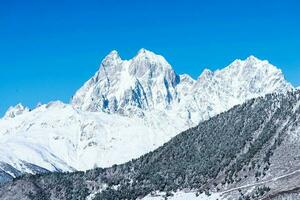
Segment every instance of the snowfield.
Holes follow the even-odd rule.
[[[98,166],[105,167],[124,162],[138,157],[143,154],[155,149],[163,143],[166,142],[184,127],[176,127],[176,124],[183,124],[174,120],[170,120],[161,118],[149,119],[130,118],[114,114],[109,114],[101,112],[85,112],[76,110],[70,105],[64,104],[60,102],[54,102],[47,105],[44,105],[30,112],[15,117],[14,120],[4,119],[0,120],[0,133],[1,137],[0,146],[0,160],[23,172],[22,161],[35,164],[50,171],[62,170],[63,171],[84,170],[93,168]],[[151,126],[153,122],[156,126]],[[175,122],[175,124],[171,126]]]

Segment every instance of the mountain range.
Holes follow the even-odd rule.
[[[71,172],[81,170],[87,170],[99,167],[108,167],[130,161],[158,148],[181,132],[196,126],[200,123],[251,99],[263,96],[270,93],[285,94],[296,89],[285,80],[282,71],[265,60],[260,60],[254,56],[250,56],[244,60],[236,60],[226,67],[217,71],[204,70],[196,81],[187,74],[178,75],[163,57],[145,49],[141,49],[134,58],[127,60],[122,60],[117,51],[113,51],[104,58],[97,73],[83,85],[74,95],[68,104],[59,101],[55,101],[30,109],[20,104],[14,107],[9,108],[4,117],[0,121],[0,182],[5,182],[27,173],[36,174],[51,172]]]
[[[197,199],[217,200],[226,199],[273,199],[278,200],[299,199],[300,189],[299,185],[300,169],[299,161],[300,157],[300,90],[283,94],[270,94],[250,100],[243,104],[235,106],[228,111],[217,115],[179,134],[157,149],[138,158],[121,165],[115,165],[109,168],[97,168],[84,172],[62,173],[50,173],[33,176],[27,175],[16,179],[0,188],[0,198],[4,200],[9,199],[91,199],[100,200],[133,199],[156,200],[170,199],[174,200]]]

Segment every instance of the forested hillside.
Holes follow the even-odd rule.
[[[7,199],[111,199],[133,199],[142,198],[157,191],[164,191],[167,196],[171,196],[173,192],[186,189],[194,191],[196,195],[204,192],[208,195],[213,192],[221,192],[224,198],[257,199],[280,193],[293,189],[295,182],[289,185],[289,180],[296,180],[299,176],[300,142],[300,91],[285,94],[273,94],[251,100],[241,105],[235,107],[208,120],[201,123],[197,126],[178,135],[156,150],[130,162],[104,169],[100,168],[85,172],[65,173],[52,173],[34,176],[30,175],[20,177],[0,188],[0,199]]]

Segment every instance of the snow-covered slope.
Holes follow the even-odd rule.
[[[23,161],[34,164],[45,169],[52,171],[61,171],[83,170],[90,169],[97,166],[106,167],[110,166],[114,164],[126,162],[160,146],[162,143],[166,142],[177,133],[183,129],[182,122],[172,120],[163,116],[154,117],[150,116],[145,120],[134,117],[130,118],[114,114],[109,114],[101,112],[88,112],[76,110],[70,105],[59,102],[53,102],[39,107],[30,112],[18,116],[13,119],[4,119],[0,120],[0,133],[1,137],[0,146],[0,161],[4,162],[14,167],[20,171],[30,171],[22,166]]]
[[[155,149],[182,131],[196,125],[200,122],[228,109],[251,98],[274,92],[285,92],[294,88],[285,80],[281,71],[266,61],[262,61],[252,56],[244,60],[237,60],[224,69],[215,71],[204,70],[197,80],[193,80],[189,75],[177,75],[165,59],[161,56],[142,48],[132,60],[122,60],[117,52],[113,51],[105,58],[96,74],[77,91],[70,104],[64,104],[60,102],[52,102],[48,104],[39,106],[31,111],[22,105],[10,108],[5,117],[0,120],[0,173],[13,177],[25,172],[36,173],[43,171],[63,171],[84,170],[96,167],[106,167],[116,164],[123,163]]]
[[[218,200],[257,199],[299,199],[300,169],[300,91],[283,94],[271,94],[248,101],[201,123],[197,126],[179,134],[153,152],[148,153],[133,161],[103,169],[99,168],[84,172],[64,173],[53,173],[37,176],[26,176],[0,187],[0,199],[25,199],[29,196],[35,199],[85,199],[89,200],[134,199],[156,200],[169,199],[173,200],[194,199]]]

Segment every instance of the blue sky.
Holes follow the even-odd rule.
[[[254,55],[262,59],[267,59],[283,70],[287,79],[295,86],[300,86],[300,1],[284,0],[250,0],[200,0],[196,1],[188,0],[183,1],[169,0],[133,1],[135,0],[67,1],[46,0],[40,1],[8,1],[0,0],[0,115],[10,106],[20,102],[33,108],[38,102],[46,103],[52,100],[61,100],[67,103],[74,92],[89,78],[95,73],[102,58],[113,49],[118,50],[122,57],[127,59],[135,55],[138,50],[143,47],[165,56],[172,65],[177,73],[187,73],[196,78],[204,68],[216,69],[224,67],[237,58],[245,58],[249,55]]]

